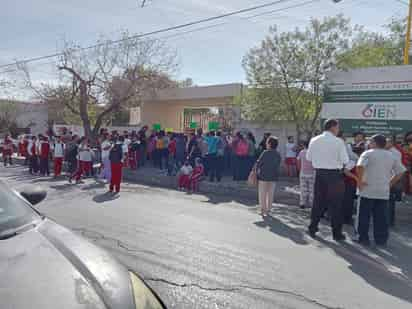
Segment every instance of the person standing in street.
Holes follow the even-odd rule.
[[[297,175],[297,159],[296,161],[297,148],[296,144],[295,144],[293,136],[289,136],[288,138],[288,142],[286,143],[286,147],[285,164],[286,168],[287,176],[291,177]]]
[[[306,159],[306,156],[309,143],[306,141],[302,143],[304,148],[300,151],[297,157],[297,166],[299,171],[300,171],[299,175],[300,189],[300,208],[305,209],[306,207],[311,208],[313,204],[314,190],[315,172],[313,168],[312,163]]]
[[[50,173],[49,168],[50,145],[50,144],[47,137],[43,136],[41,141],[40,144],[39,150],[40,168],[40,175],[43,176],[49,176]]]
[[[323,134],[314,137],[310,142],[306,156],[307,160],[312,162],[312,165],[315,169],[314,201],[311,213],[311,222],[308,229],[310,236],[314,237],[318,231],[318,225],[322,216],[327,208],[331,217],[332,232],[334,240],[339,241],[345,240],[346,238],[342,231],[343,218],[342,213],[342,204],[345,190],[343,169],[345,165],[349,163],[349,159],[346,147],[342,139],[338,138],[339,128],[339,122],[334,119],[330,119],[325,122]]]
[[[108,136],[107,132],[103,135],[103,139],[101,143],[101,151],[102,149],[101,158],[103,167],[100,174],[100,179],[104,179],[109,182],[110,182],[111,176],[111,166],[109,158],[109,155],[111,147],[111,143],[108,137]]]
[[[401,180],[405,180],[403,176],[402,179],[393,185],[390,190],[390,195],[388,211],[388,222],[390,227],[394,227],[396,219],[396,203],[402,201],[403,188],[404,182]],[[399,161],[405,168],[405,166],[402,162],[402,154],[396,147],[396,137],[387,138],[386,149],[391,152],[395,159]]]
[[[29,165],[29,173],[33,175],[34,174],[38,173],[39,168],[38,159],[37,144],[37,140],[36,136],[32,136],[32,137],[28,145]]]
[[[6,168],[7,164],[12,165],[12,162],[13,146],[14,148],[13,143],[9,135],[6,135],[2,144],[3,154],[2,152],[4,165]]]
[[[369,235],[369,229],[370,217],[373,217],[374,240],[377,246],[385,246],[389,237],[388,226],[388,203],[390,196],[390,189],[399,181],[406,170],[399,159],[396,159],[391,152],[385,149],[386,145],[386,139],[384,135],[377,134],[372,137],[369,145],[370,149],[362,154],[357,163],[357,172],[359,180],[358,186],[359,190],[360,200],[358,225],[359,243],[367,246],[370,244]]]
[[[281,156],[277,150],[278,144],[278,138],[271,136],[267,138],[267,144],[266,148],[263,152],[258,159],[256,163],[256,172],[258,181],[259,203],[261,207],[261,216],[268,216],[272,206],[276,181],[278,180],[281,161]]]
[[[124,157],[125,154],[123,150],[123,144],[121,140],[117,139],[115,139],[114,144],[111,148],[110,150],[109,157],[111,165],[111,177],[109,191],[111,193],[116,192],[114,193],[118,193],[120,192],[120,188],[122,177],[122,172]]]
[[[62,136],[58,136],[53,148],[53,152],[54,172],[54,178],[58,178],[61,174],[63,161],[65,150],[65,146],[62,140]]]
[[[217,158],[217,148],[219,140],[216,136],[215,131],[210,131],[208,135],[205,139],[207,146],[206,162],[207,162],[206,166],[208,167],[208,172],[209,180],[210,182],[214,182],[217,175],[217,166],[216,162]]]

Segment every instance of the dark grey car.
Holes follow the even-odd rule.
[[[45,194],[38,190],[26,191],[20,194],[12,190],[0,181],[0,308],[4,309],[17,309],[38,308],[46,309],[65,308],[78,309],[107,308],[113,309],[164,308],[163,304],[141,280],[112,257],[108,253],[85,240],[81,237],[41,215],[29,205],[28,199],[34,204],[45,198]]]

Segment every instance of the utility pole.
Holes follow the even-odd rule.
[[[411,32],[411,28],[412,10],[412,0],[409,0],[409,8],[407,24],[407,28],[405,41],[404,54],[404,64],[407,65],[409,64],[409,54],[410,48]]]
[[[143,8],[145,6],[146,0],[142,0],[141,7]]]

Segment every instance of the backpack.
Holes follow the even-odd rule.
[[[236,155],[241,156],[247,156],[249,152],[249,145],[247,141],[243,140],[239,140],[237,144],[236,151]]]

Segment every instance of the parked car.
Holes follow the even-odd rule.
[[[12,308],[16,309],[37,308],[47,309],[64,308],[79,309],[94,308],[127,309],[158,309],[166,307],[152,290],[134,273],[128,270],[105,251],[44,216],[31,206],[42,201],[46,196],[46,192],[37,187],[22,190],[19,194],[12,190],[0,181],[0,290],[1,308]]]

